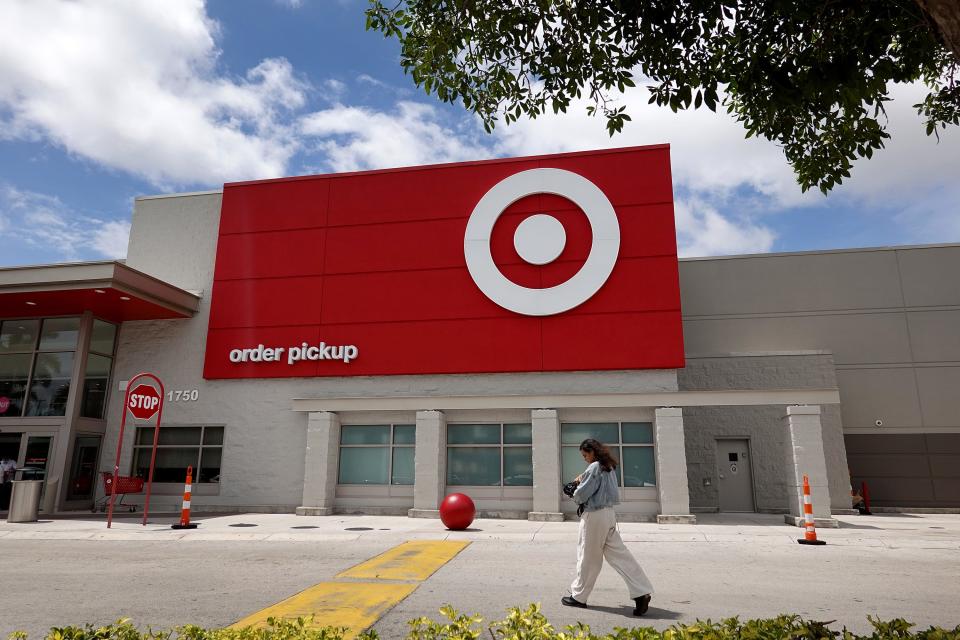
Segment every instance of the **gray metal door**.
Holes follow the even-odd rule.
[[[752,478],[749,454],[749,440],[723,439],[717,439],[717,449],[719,508],[721,512],[754,512],[754,508]]]

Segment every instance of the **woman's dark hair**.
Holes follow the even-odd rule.
[[[601,467],[605,471],[611,471],[617,468],[618,464],[617,460],[610,452],[607,446],[595,439],[589,438],[583,441],[579,446],[579,450],[583,451],[587,451],[593,454],[595,460],[598,461]]]

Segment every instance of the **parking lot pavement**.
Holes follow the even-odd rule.
[[[516,520],[477,520],[466,532],[447,532],[439,521],[377,516],[300,517],[280,514],[201,515],[198,530],[170,530],[174,517],[154,516],[145,528],[132,518],[120,518],[109,531],[101,517],[59,518],[24,524],[0,523],[0,539],[5,575],[16,576],[0,600],[0,635],[23,628],[35,639],[53,625],[109,622],[123,615],[156,629],[191,623],[214,626],[228,625],[324,581],[407,540],[465,540],[472,544],[422,583],[374,625],[388,639],[406,635],[406,620],[423,615],[438,617],[437,610],[444,603],[491,620],[502,618],[507,607],[540,601],[549,619],[559,626],[582,619],[600,631],[640,623],[630,615],[623,582],[609,567],[603,570],[587,610],[571,610],[558,604],[574,572],[577,522],[541,523]],[[697,618],[752,617],[792,612],[866,631],[868,613],[885,618],[901,616],[922,625],[957,626],[956,596],[960,583],[960,515],[887,514],[872,516],[840,516],[841,528],[817,531],[828,545],[808,548],[795,543],[803,530],[783,524],[782,515],[700,515],[698,525],[620,524],[621,534],[658,589],[645,623],[661,628]]]
[[[193,519],[201,525],[195,530],[174,530],[169,527],[180,517],[172,514],[153,515],[145,527],[135,513],[116,518],[109,530],[102,515],[87,515],[42,519],[35,523],[11,524],[0,521],[0,540],[45,540],[242,541],[286,542],[326,540],[347,541],[367,538],[497,540],[520,542],[527,541],[576,541],[577,522],[552,523],[521,520],[477,519],[467,531],[452,532],[445,529],[438,520],[387,516],[339,515],[324,517],[302,517],[289,514],[248,514],[202,515]],[[837,529],[818,529],[818,536],[831,544],[851,546],[960,549],[960,514],[880,514],[871,516],[836,516],[841,526]],[[802,529],[785,525],[780,514],[700,514],[696,525],[664,525],[653,523],[619,523],[624,541],[643,542],[700,542],[774,544],[792,545],[802,534]]]

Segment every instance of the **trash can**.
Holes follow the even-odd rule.
[[[38,513],[43,480],[14,480],[13,484],[7,520],[8,523],[34,522],[38,520]]]

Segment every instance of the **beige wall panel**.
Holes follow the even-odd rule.
[[[934,493],[937,499],[945,506],[951,506],[956,507],[960,506],[960,479],[946,478],[933,479]]]
[[[907,313],[914,358],[916,362],[960,362],[960,309],[950,311],[920,311]],[[960,271],[958,271],[958,280],[960,280]]]
[[[923,506],[932,505],[936,499],[934,492],[934,482],[929,478],[874,477],[869,479],[868,485],[872,503],[879,506],[890,505]]]
[[[930,455],[929,459],[930,473],[936,478],[956,478],[960,479],[960,455],[951,454],[949,455]]]
[[[937,306],[960,305],[960,277],[943,277],[947,274],[960,274],[960,246],[928,248],[902,249],[897,251],[900,267],[905,303],[909,306]]]
[[[943,454],[960,454],[960,433],[930,433],[925,436],[927,444],[928,450],[934,453]]]
[[[866,251],[862,252],[745,257],[718,260],[680,261],[680,278],[684,315],[708,315],[898,307],[902,305],[896,258],[894,251]]]
[[[917,374],[925,427],[960,427],[960,412],[958,402],[960,395],[960,365],[947,367],[923,367],[917,369]]]
[[[856,454],[923,454],[927,451],[923,434],[895,434],[883,433],[883,428],[878,428],[875,435],[861,434],[849,434],[845,436],[846,448],[849,456]]]
[[[892,363],[909,362],[911,358],[908,332],[904,313],[874,313],[768,318],[701,320],[684,320],[685,349],[689,355],[796,350],[828,350],[833,352],[835,364]]]
[[[928,456],[924,454],[888,454],[872,455],[848,453],[848,461],[851,468],[856,468],[858,476],[885,476],[894,475],[898,477],[913,478],[928,478],[930,474],[930,467],[928,463]]]
[[[920,404],[917,396],[913,368],[892,368],[890,369],[867,369],[837,370],[837,376],[842,406],[842,421],[844,429],[863,428],[875,428],[875,420],[881,419],[884,423],[882,428],[901,427],[921,428]]]
[[[218,240],[220,208],[223,194],[211,193],[172,197],[139,199],[135,201],[131,231],[126,262],[128,266],[189,291],[207,290],[206,300],[208,300]]]

